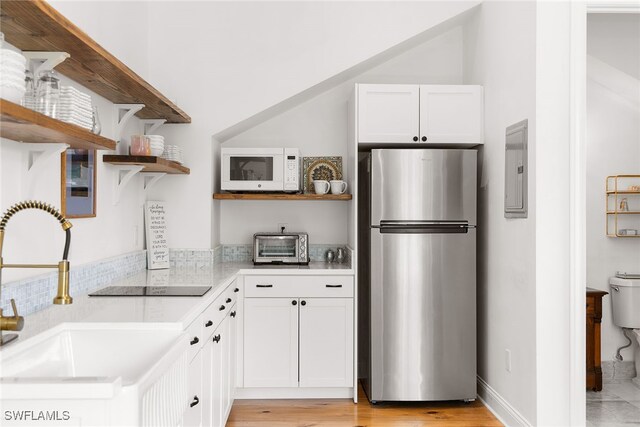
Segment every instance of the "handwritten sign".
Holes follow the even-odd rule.
[[[148,270],[169,268],[169,251],[167,239],[167,235],[165,214],[166,212],[164,202],[154,201],[149,201],[145,203],[145,217],[146,241],[148,260]]]

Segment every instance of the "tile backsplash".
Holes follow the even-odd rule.
[[[81,265],[74,265],[71,260],[70,281],[70,296],[83,295],[112,283],[132,276],[147,268],[146,250],[141,250]],[[41,310],[50,306],[57,291],[57,271],[53,270],[45,274],[14,281],[2,285],[0,300],[0,308],[11,314],[10,299],[15,299],[19,307],[20,315],[27,315]],[[225,244],[212,249],[170,249],[170,269],[204,270],[217,263],[224,262],[251,262],[253,253],[251,244]],[[311,244],[309,250],[310,260],[316,262],[323,262],[328,249],[334,249],[345,245],[331,244]],[[352,252],[347,249],[347,255]]]
[[[222,247],[222,262],[248,262],[252,261],[253,253],[253,245],[249,244],[223,244]],[[325,255],[327,250],[331,249],[335,251],[338,247],[346,247],[346,245],[334,244],[311,244],[309,248],[309,256],[311,261],[316,262],[320,262],[325,261]],[[350,250],[347,250],[347,254],[349,254]]]
[[[145,249],[77,266],[71,260],[70,279],[70,296],[82,295],[105,286],[113,282],[133,275],[145,269],[147,261]],[[27,315],[43,309],[51,305],[57,290],[57,284],[58,274],[56,269],[48,273],[11,282],[2,285],[0,300],[0,307],[11,314],[10,299],[15,299],[21,315]]]

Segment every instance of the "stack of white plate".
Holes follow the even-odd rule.
[[[0,49],[0,97],[9,101],[16,103],[20,103],[26,91],[25,81],[26,59],[23,55],[15,51],[8,49]]]
[[[70,86],[61,86],[59,99],[57,109],[57,118],[62,121],[80,126],[87,129],[92,129],[93,125],[91,97],[88,95]]]
[[[159,157],[163,154],[165,147],[164,137],[160,135],[145,135],[149,138],[150,142],[151,155],[154,156]]]
[[[183,160],[182,159],[182,150],[178,147],[174,145],[165,145],[164,154],[163,152],[162,157],[168,160],[176,162],[182,164]]]

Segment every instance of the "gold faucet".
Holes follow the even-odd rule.
[[[71,238],[70,229],[72,225],[58,210],[51,206],[41,202],[35,201],[24,201],[16,204],[7,210],[0,220],[0,290],[1,288],[1,274],[3,268],[58,268],[58,291],[56,296],[53,301],[54,304],[72,304],[72,298],[69,294],[69,262],[67,261]],[[6,224],[12,216],[18,212],[27,209],[39,209],[49,213],[55,217],[60,223],[66,234],[65,244],[63,254],[63,259],[57,264],[4,264],[2,256],[3,243]],[[13,311],[13,316],[3,316],[1,307],[0,310],[0,346],[1,346],[17,338],[17,334],[2,335],[2,331],[21,331],[24,325],[24,318],[18,315],[15,299],[11,299],[11,303]]]

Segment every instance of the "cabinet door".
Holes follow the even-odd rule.
[[[298,300],[293,298],[245,298],[244,303],[244,387],[298,387]]]
[[[237,349],[237,310],[238,304],[235,304],[231,309],[229,314],[227,330],[228,330],[227,351],[228,357],[227,370],[228,374],[226,398],[226,413],[228,417],[234,398],[236,386],[236,371]]]
[[[188,380],[188,400],[189,404],[186,409],[183,421],[183,425],[186,427],[196,427],[201,425],[202,417],[202,351],[199,351],[189,365]]]
[[[353,298],[300,298],[300,338],[299,354],[300,376],[300,387],[353,387],[353,327],[354,323],[353,312]]]
[[[371,84],[360,84],[358,88],[358,142],[363,143],[411,143],[418,141],[419,131],[419,85]]]
[[[483,143],[483,90],[482,86],[466,85],[420,85],[420,141],[430,143]]]

